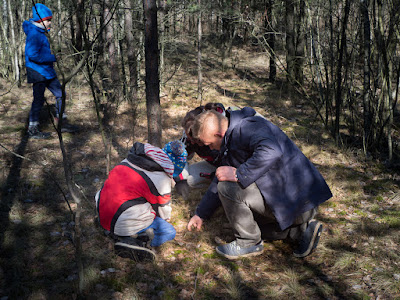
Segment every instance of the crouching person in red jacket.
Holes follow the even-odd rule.
[[[95,196],[98,215],[100,224],[115,240],[115,250],[118,255],[131,258],[138,261],[155,259],[155,254],[150,248],[159,246],[168,241],[174,239],[176,232],[174,228],[169,222],[171,215],[171,190],[172,178],[179,175],[185,166],[187,153],[183,144],[177,140],[167,144],[161,149],[150,144],[135,143],[129,152],[128,157],[112,169],[101,190]]]

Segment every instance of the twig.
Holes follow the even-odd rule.
[[[16,84],[18,82],[16,79],[12,85],[9,90],[2,94],[0,94],[0,97],[4,96],[9,93],[10,93],[12,89]]]
[[[191,293],[191,298],[194,299],[194,294],[195,296],[197,286],[197,282],[199,271],[200,268],[198,267],[196,271],[196,275],[194,285],[194,290],[192,294]]]

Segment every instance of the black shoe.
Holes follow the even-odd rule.
[[[136,239],[131,237],[127,237],[115,243],[114,249],[116,254],[121,257],[125,258],[129,258],[138,262],[150,261],[154,261],[157,255],[151,250],[147,248],[140,246],[141,242]]]
[[[38,126],[36,125],[30,125],[28,128],[28,134],[29,138],[38,139],[47,139],[51,137],[51,133],[43,132],[40,131]]]
[[[300,258],[305,257],[308,255],[317,247],[323,227],[321,223],[315,220],[310,222],[299,243],[298,249],[294,250],[293,255]]]
[[[149,248],[151,247],[151,243],[154,238],[154,232],[153,228],[148,228],[145,232],[138,234],[136,238],[139,242],[139,245],[143,247]]]

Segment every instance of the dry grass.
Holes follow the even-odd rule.
[[[188,202],[173,194],[174,206],[172,221],[177,231],[176,240],[159,247],[157,261],[149,264],[135,262],[118,257],[113,252],[113,245],[96,225],[93,196],[105,180],[105,163],[102,144],[88,87],[83,80],[76,80],[69,85],[69,115],[72,121],[86,130],[76,135],[64,135],[68,152],[74,161],[73,170],[75,180],[87,198],[84,204],[82,231],[82,239],[84,270],[84,297],[90,299],[400,299],[400,234],[399,174],[373,161],[365,161],[356,149],[338,149],[319,121],[311,118],[314,114],[309,106],[284,83],[271,84],[267,82],[267,59],[263,54],[236,48],[232,59],[225,60],[224,72],[217,51],[209,48],[204,56],[208,63],[204,70],[204,102],[217,101],[227,105],[252,106],[284,130],[316,165],[325,177],[335,197],[321,206],[319,218],[324,224],[324,231],[318,249],[306,259],[294,259],[290,246],[281,241],[266,243],[264,254],[253,258],[228,261],[215,254],[215,235],[227,241],[233,240],[232,232],[223,225],[227,222],[222,210],[218,211],[201,233],[187,232],[186,225],[204,190],[193,191]],[[67,205],[51,180],[56,179],[64,188],[61,155],[56,137],[47,141],[22,140],[22,134],[31,102],[31,89],[27,84],[1,98],[0,138],[1,144],[14,151],[18,150],[26,157],[40,163],[19,160],[3,149],[0,156],[1,206],[1,241],[0,296],[10,299],[75,299],[78,283],[78,277],[72,241],[73,226]],[[183,65],[162,90],[163,128],[164,143],[181,136],[180,120],[188,110],[197,106],[194,56],[181,56],[175,59]],[[138,109],[137,126],[133,129],[128,107],[121,106],[118,119],[114,123],[118,148],[113,150],[113,165],[120,161],[134,141],[145,141],[147,128],[144,99]],[[229,68],[234,63],[237,69]]]

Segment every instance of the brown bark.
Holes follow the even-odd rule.
[[[146,101],[148,125],[148,142],[156,146],[161,147],[161,111],[159,93],[159,58],[158,39],[157,16],[157,11],[156,0],[143,0],[145,32],[145,69],[146,73],[145,77],[146,91]]]

